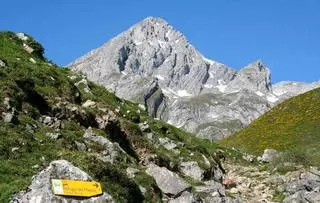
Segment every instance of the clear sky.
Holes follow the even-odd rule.
[[[42,0],[31,0],[27,1],[13,0],[3,0],[1,3],[0,30],[9,30],[19,32],[26,32],[34,37],[43,44],[46,49],[46,56],[58,64],[65,65],[94,48],[98,47],[105,42],[144,18],[150,16],[162,17],[175,28],[183,33],[192,44],[206,57],[228,65],[235,69],[239,69],[249,63],[260,58],[271,69],[273,82],[284,80],[293,80],[309,82],[320,79],[320,0],[314,0],[168,0]]]

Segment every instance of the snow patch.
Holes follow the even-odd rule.
[[[278,98],[274,95],[268,95],[267,98],[268,101],[272,103],[274,103],[280,99]]]
[[[224,93],[226,91],[227,85],[219,85],[215,86],[220,92]]]
[[[158,41],[158,42],[160,46],[161,47],[165,47],[163,46],[167,43],[165,41],[159,40]]]
[[[193,95],[189,93],[185,90],[179,90],[176,92],[169,88],[163,88],[162,91],[166,96],[174,98],[184,97],[188,97],[193,96]]]
[[[207,88],[212,88],[215,87],[211,84],[204,84],[204,87]]]
[[[205,61],[211,65],[214,64],[214,61],[211,60],[203,56],[202,57]]]
[[[163,79],[165,78],[160,75],[155,75],[156,78],[160,80],[165,80]]]
[[[209,112],[208,117],[215,119],[219,117],[220,116],[214,113],[210,113]]]
[[[254,92],[259,96],[261,97],[266,95],[265,94],[259,91]]]
[[[120,71],[121,74],[126,75],[127,75],[127,73],[123,71]]]
[[[188,97],[193,95],[191,94],[190,94],[185,90],[178,90],[177,93],[178,96],[183,97]]]

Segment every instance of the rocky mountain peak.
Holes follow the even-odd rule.
[[[272,91],[271,74],[270,69],[265,66],[261,60],[258,60],[252,63],[251,63],[240,70],[237,74],[235,78],[229,85],[229,90],[233,90],[231,91],[237,90],[241,88],[243,89],[247,89],[264,94],[269,92]]]

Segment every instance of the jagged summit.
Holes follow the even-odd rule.
[[[265,66],[261,60],[258,60],[251,63],[243,68],[237,73],[235,78],[230,83],[228,86],[229,91],[231,91],[243,89],[248,89],[252,91],[257,92],[264,94],[272,91],[271,74],[270,69]]]

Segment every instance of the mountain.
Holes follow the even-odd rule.
[[[320,165],[320,151],[319,147],[320,137],[320,88],[318,88],[287,100],[277,106],[254,121],[248,126],[234,135],[222,141],[222,143],[228,146],[236,147],[252,154],[258,154],[263,152],[267,148],[278,149],[276,150],[294,152],[295,155],[301,155],[305,161],[309,162],[314,165]]]
[[[320,82],[311,87],[307,84],[302,84],[292,89],[290,83],[286,86],[276,85],[277,90],[282,90],[281,95],[273,92],[270,71],[261,61],[256,61],[243,68],[238,72],[223,64],[206,58],[188,42],[184,36],[161,18],[148,17],[117,36],[98,48],[79,58],[67,66],[73,71],[80,72],[85,75],[91,80],[102,85],[122,98],[145,105],[149,115],[204,138],[213,139],[221,139],[228,136],[242,128],[275,105],[288,98],[315,87],[320,87]]]

